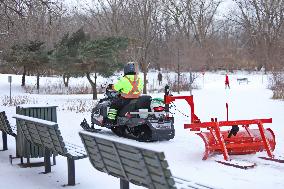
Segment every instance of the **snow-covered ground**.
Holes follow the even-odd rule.
[[[284,189],[284,166],[283,164],[262,160],[257,157],[266,155],[265,151],[256,154],[239,156],[231,156],[232,159],[241,160],[246,160],[258,164],[255,168],[247,170],[240,169],[226,166],[215,162],[213,158],[222,158],[221,154],[204,161],[202,160],[204,149],[203,141],[195,133],[183,128],[183,124],[191,121],[186,117],[176,111],[175,118],[175,123],[176,135],[173,140],[153,143],[141,143],[134,141],[130,141],[133,144],[139,144],[152,149],[156,149],[164,151],[172,172],[176,176],[181,177],[201,183],[221,188],[234,189],[244,188],[257,189],[265,188]],[[229,74],[231,89],[225,90],[224,86],[225,74],[220,73],[206,73],[203,79],[202,75],[197,79],[200,89],[193,91],[195,106],[195,112],[202,121],[210,121],[210,117],[216,117],[220,120],[226,120],[226,111],[225,107],[226,101],[229,105],[229,120],[242,119],[273,118],[273,124],[264,124],[265,128],[271,127],[276,135],[276,148],[274,152],[275,155],[284,157],[284,119],[283,115],[284,109],[284,101],[271,100],[272,92],[267,88],[268,76],[257,73],[252,73],[238,72],[233,74]],[[23,189],[39,189],[62,188],[62,185],[67,183],[67,166],[66,159],[60,156],[57,157],[57,165],[52,167],[52,172],[46,175],[40,174],[43,170],[43,167],[33,168],[20,168],[17,164],[20,160],[14,160],[14,164],[10,166],[8,157],[10,154],[15,155],[15,139],[9,136],[8,141],[9,150],[4,152],[0,151],[0,189],[20,188]],[[76,113],[76,111],[68,111],[66,107],[70,101],[83,100],[90,100],[93,95],[52,95],[30,94],[24,93],[20,86],[21,76],[13,76],[12,91],[13,96],[25,96],[35,99],[36,103],[54,105],[58,105],[58,120],[59,126],[65,140],[82,146],[78,133],[81,129],[79,125],[81,121],[85,118],[90,122],[90,112]],[[108,189],[112,189],[119,188],[119,179],[107,175],[97,171],[93,168],[88,159],[84,159],[76,161],[76,181],[78,184],[71,188],[78,189],[87,189],[91,188]],[[9,95],[8,75],[0,74],[0,111],[6,111],[9,121],[15,125],[15,121],[12,117],[15,113],[15,107],[10,107],[2,106],[2,100],[5,95]],[[185,113],[190,114],[190,110],[185,101],[182,100],[174,102],[180,111]],[[157,86],[157,73],[151,72],[148,77],[149,83],[149,88]],[[121,141],[129,141],[129,140],[114,136],[109,130],[102,130],[103,133]],[[237,78],[248,77],[249,83],[237,84]],[[70,83],[87,82],[85,79],[71,79]],[[35,78],[33,77],[27,77],[28,84],[35,84]],[[43,78],[41,82],[49,81],[57,80],[59,78]],[[150,94],[157,97],[163,97],[163,94]],[[131,184],[131,188],[135,189],[142,188]],[[99,82],[104,84],[107,80],[101,78]],[[36,159],[32,159],[32,162],[38,162],[43,160]],[[181,95],[189,95],[189,92],[182,92]],[[0,140],[0,146],[2,146],[2,140]],[[168,74],[173,78],[173,74]],[[164,85],[168,82],[164,80]]]

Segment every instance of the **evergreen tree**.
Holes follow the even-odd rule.
[[[69,33],[65,34],[62,38],[60,42],[56,45],[51,55],[52,63],[54,69],[61,73],[63,77],[63,81],[65,86],[68,87],[68,84],[70,77],[75,77],[82,76],[83,72],[82,74],[74,65],[75,65],[79,63],[82,63],[80,57],[79,59],[79,54],[78,50],[81,43],[86,43],[89,37],[85,34],[82,28],[81,28],[70,36]]]
[[[70,36],[66,33],[61,40],[56,46],[52,53],[53,67],[60,72],[63,73],[64,82],[66,87],[70,77],[86,76],[93,90],[93,99],[97,99],[97,73],[107,77],[113,74],[122,64],[120,61],[120,50],[126,49],[128,45],[128,41],[127,38],[119,37],[110,37],[102,38],[94,40],[90,40],[88,36],[84,32],[82,28]],[[90,73],[94,73],[94,80],[93,80]]]
[[[92,41],[88,41],[80,46],[79,50],[81,59],[83,63],[81,67],[81,71],[85,73],[88,80],[92,87],[93,91],[93,99],[97,99],[97,74],[100,74],[104,76],[109,76],[113,74],[117,69],[121,67],[122,64],[119,60],[120,51],[126,49],[128,45],[128,41],[127,38],[119,37],[106,37],[108,38],[103,38]],[[92,72],[94,73],[94,81],[91,77]]]
[[[47,66],[47,65],[49,61],[47,52],[44,47],[44,42],[39,41],[35,40],[36,41],[30,41],[26,43],[13,45],[10,50],[9,50],[4,54],[4,58],[7,62],[12,64],[16,67],[23,67],[22,84],[22,86],[25,86],[25,77],[28,71],[36,73],[37,77],[37,89],[39,89],[39,80],[40,74],[43,74],[43,72]]]

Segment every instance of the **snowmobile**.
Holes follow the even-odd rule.
[[[175,135],[174,122],[174,118],[169,115],[169,106],[164,104],[164,99],[158,98],[153,98],[150,96],[141,96],[137,99],[132,99],[127,105],[120,110],[118,112],[116,123],[109,125],[109,123],[107,128],[112,130],[112,132],[119,136],[145,142],[154,141],[168,140],[173,139]],[[100,100],[98,104],[92,109],[91,118],[91,128],[85,120],[81,123],[81,127],[85,130],[93,132],[97,132],[99,129],[95,129],[95,125],[101,127],[105,127],[104,123],[108,113],[109,108],[113,99],[118,97],[118,93],[112,90],[106,89],[105,98]],[[169,88],[168,85],[165,89],[165,95],[169,94]]]

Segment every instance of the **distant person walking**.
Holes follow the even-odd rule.
[[[229,88],[230,90],[229,79],[228,74],[226,74],[225,81],[225,89]]]
[[[162,74],[159,70],[158,76],[159,86],[162,84]]]

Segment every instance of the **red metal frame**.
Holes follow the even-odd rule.
[[[191,123],[200,123],[200,122],[199,118],[195,115],[194,110],[194,105],[193,96],[166,96],[165,94],[164,98],[164,102],[165,104],[169,104],[174,101],[179,99],[186,100],[186,101],[189,105],[191,109]]]
[[[228,149],[242,149],[256,147],[256,145],[260,149],[264,148],[266,150],[267,154],[270,158],[274,158],[273,152],[275,145],[275,138],[274,134],[271,129],[264,130],[263,123],[272,123],[272,118],[268,119],[262,119],[242,120],[228,121],[228,103],[226,103],[227,117],[227,121],[217,121],[217,117],[216,119],[211,118],[211,122],[201,122],[197,115],[194,112],[194,105],[193,96],[165,96],[164,98],[165,104],[169,104],[175,100],[182,99],[186,100],[189,105],[191,109],[191,124],[185,124],[184,127],[185,129],[189,129],[192,131],[200,131],[201,128],[207,128],[210,132],[214,139],[216,143],[214,146],[210,146],[210,144],[206,144],[206,150],[205,155],[203,159],[206,159],[208,155],[208,149],[212,150],[221,151],[225,160],[230,160]],[[233,139],[231,138],[224,138],[222,132],[220,131],[220,127],[237,125],[241,125],[245,128],[246,132],[246,136],[249,136],[250,140],[254,137],[250,131],[249,126],[254,124],[258,125],[257,126],[261,137],[259,141],[251,141],[247,140],[245,143],[245,137],[241,137]],[[273,135],[274,139],[270,140],[266,137],[267,130]],[[204,141],[205,143],[205,139],[203,135],[199,133],[197,133]]]

